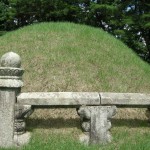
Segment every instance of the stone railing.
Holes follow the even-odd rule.
[[[25,129],[26,125],[24,120],[33,113],[34,108],[53,107],[68,107],[72,108],[73,107],[77,108],[77,113],[81,118],[84,135],[80,139],[83,143],[88,144],[100,144],[107,143],[111,141],[111,136],[109,130],[111,127],[111,123],[110,121],[111,117],[115,115],[117,107],[144,107],[148,108],[147,113],[146,113],[150,120],[150,94],[130,93],[109,93],[87,92],[46,92],[48,93],[41,92],[21,93],[21,87],[23,86],[22,77],[24,71],[21,68],[21,60],[20,56],[10,51],[1,57],[0,78],[0,147],[9,147],[26,144],[30,140],[30,135]]]

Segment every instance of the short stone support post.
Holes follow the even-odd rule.
[[[28,143],[30,139],[31,136],[29,132],[26,132],[26,124],[25,119],[30,116],[33,112],[34,110],[31,105],[22,105],[16,104],[15,107],[15,117],[14,132],[14,142],[16,146],[20,146]]]
[[[16,104],[15,107],[15,121],[14,130],[14,134],[17,136],[24,134],[26,131],[26,124],[25,119],[30,116],[33,112],[33,109],[31,105],[20,105]]]
[[[20,68],[21,66],[21,60],[20,56],[12,52],[10,52],[5,54],[1,57],[0,64],[0,107],[0,147],[10,147],[15,146],[14,137],[14,133],[15,115],[15,108],[16,98],[19,93],[20,93],[21,89],[22,85],[23,87],[22,76],[24,71]]]
[[[80,115],[82,123],[82,126],[81,124],[84,134],[80,137],[80,141],[86,144],[86,145],[91,144],[105,144],[109,142],[111,142],[111,136],[109,130],[111,127],[111,125],[110,118],[115,115],[116,111],[116,106],[83,106],[79,108],[78,113]]]

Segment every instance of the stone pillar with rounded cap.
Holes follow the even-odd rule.
[[[1,57],[0,62],[0,147],[8,147],[15,146],[14,135],[15,114],[15,108],[16,98],[19,93],[20,93],[21,89],[22,85],[23,87],[22,76],[24,71],[23,70],[21,67],[21,59],[19,55],[15,53],[11,52],[8,52]]]

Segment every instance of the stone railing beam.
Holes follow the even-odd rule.
[[[141,106],[146,107],[150,106],[150,94],[138,93],[109,93],[105,92],[107,93],[100,93],[101,101],[101,105],[109,105],[124,106]]]
[[[95,92],[33,92],[29,93],[21,93],[17,98],[17,102],[18,104],[29,105],[33,105],[37,106],[42,105],[56,106],[58,105],[67,106],[71,106],[92,105],[100,105],[100,100],[99,93]]]

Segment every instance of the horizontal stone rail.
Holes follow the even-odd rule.
[[[26,127],[25,118],[29,117],[32,113],[35,108],[41,108],[47,106],[53,107],[57,106],[64,107],[77,107],[77,112],[81,119],[81,126],[83,130],[84,134],[80,137],[80,141],[87,144],[102,144],[107,143],[111,141],[111,136],[109,130],[111,127],[111,123],[110,121],[111,117],[115,115],[117,107],[125,106],[126,107],[136,107],[140,106],[149,108],[146,113],[150,121],[150,94],[132,93],[115,93],[93,92],[39,92],[21,93],[21,88],[23,85],[22,76],[24,71],[21,67],[21,59],[19,55],[12,52],[10,52],[3,55],[0,60],[0,114],[0,147],[7,147],[18,146],[29,143],[30,136],[29,132],[26,132]]]
[[[148,107],[150,104],[150,94],[134,93],[110,93],[104,92],[106,93],[90,92],[32,92],[28,93],[22,93],[17,96],[17,102],[18,104],[27,105],[32,105],[37,106],[41,105],[56,106],[58,105],[63,106],[78,106],[87,105],[87,106],[91,105],[95,106],[94,105],[100,106],[101,105],[107,105],[126,106],[126,107],[130,106],[137,107],[135,106]]]
[[[100,98],[99,93],[93,92],[32,92],[30,93],[21,93],[17,98],[17,102],[18,104],[27,105],[47,105],[51,106],[60,105],[74,106],[89,105],[100,105]]]
[[[150,94],[138,93],[114,93],[107,92],[103,93],[100,93],[101,101],[101,105],[109,105],[124,106],[128,106],[126,107],[130,106],[137,107],[135,106],[148,107],[150,104]]]

